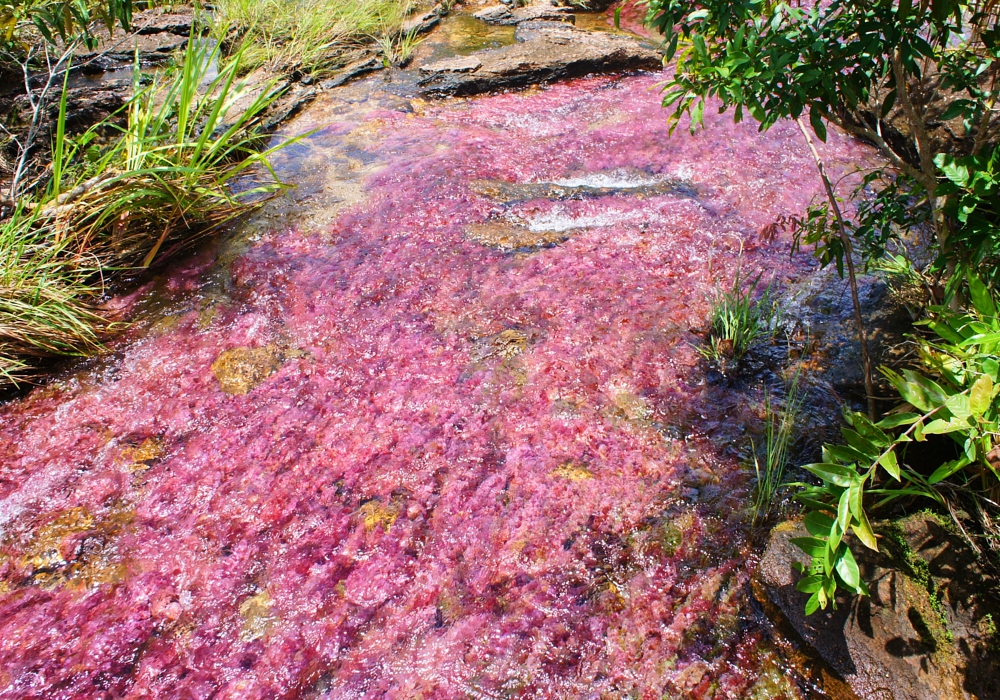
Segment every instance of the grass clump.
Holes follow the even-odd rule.
[[[757,480],[752,507],[753,516],[752,520],[753,524],[764,521],[769,515],[776,496],[783,483],[785,471],[789,461],[789,451],[795,439],[795,424],[802,406],[802,399],[796,374],[788,389],[783,406],[776,406],[769,393],[765,395],[765,403],[764,440],[760,450],[754,445],[754,464]]]
[[[53,175],[37,213],[55,233],[56,243],[69,236],[69,248],[96,257],[104,267],[148,267],[161,252],[175,253],[193,243],[196,238],[243,213],[258,195],[267,195],[280,189],[276,176],[270,183],[233,193],[233,185],[255,165],[270,173],[269,151],[261,151],[260,117],[278,95],[268,87],[248,94],[236,82],[239,57],[221,66],[214,78],[211,73],[219,52],[192,38],[179,71],[140,89],[137,72],[134,97],[128,103],[125,125],[98,124],[74,140],[63,135],[64,105],[53,155]],[[102,132],[111,134],[110,146],[98,147]]]
[[[80,355],[99,349],[99,334],[106,329],[107,322],[83,301],[94,296],[101,291],[93,285],[91,264],[78,265],[66,253],[67,241],[53,243],[50,230],[36,225],[35,216],[21,208],[12,216],[0,221],[0,387],[32,373],[31,359],[55,355]]]
[[[780,310],[774,295],[773,282],[761,287],[761,274],[747,280],[738,270],[730,287],[718,291],[711,310],[709,333],[707,344],[698,348],[701,355],[724,370],[731,365],[738,364],[751,348],[772,339],[776,333]]]
[[[126,106],[124,123],[104,122],[73,138],[65,133],[66,93],[64,85],[52,155],[51,177],[20,198],[16,206],[0,222],[0,388],[30,377],[39,358],[90,354],[100,349],[100,339],[115,327],[95,307],[108,274],[149,265],[186,249],[202,236],[252,208],[282,188],[267,160],[274,149],[263,150],[262,115],[278,95],[269,87],[246,90],[237,82],[239,56],[213,70],[218,52],[192,36],[180,67],[141,89],[137,72],[134,94]],[[258,186],[250,182],[251,169],[269,178]]]
[[[412,0],[316,0],[308,3],[303,0],[221,0],[214,4],[214,32],[217,39],[232,46],[242,54],[245,69],[267,66],[281,72],[300,71],[307,74],[321,74],[342,66],[351,53],[371,43],[372,38],[387,37],[394,39],[413,6]]]

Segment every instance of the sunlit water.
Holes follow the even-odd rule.
[[[121,341],[107,360],[0,408],[0,698],[692,698],[797,697],[796,682],[748,604],[747,468],[739,463],[745,406],[706,384],[695,349],[715,283],[729,281],[738,265],[785,280],[809,268],[804,259],[789,260],[785,238],[766,245],[757,233],[781,214],[799,213],[820,188],[796,128],[781,124],[765,135],[716,117],[695,137],[680,129],[671,139],[652,76],[586,79],[523,93],[435,103],[401,99],[317,103],[294,128],[323,127],[279,159],[283,173],[304,181],[297,204],[278,204],[261,221],[273,228],[250,236],[215,263],[208,252],[176,267],[157,287],[174,310]],[[862,158],[862,147],[833,138],[826,154],[844,163]],[[548,185],[569,191],[530,200]],[[377,91],[378,77],[356,91]]]

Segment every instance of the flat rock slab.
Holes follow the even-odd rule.
[[[123,33],[119,27],[112,35],[103,28],[97,31],[98,47],[95,52],[78,52],[76,60],[81,61],[99,58],[120,62],[131,62],[134,58],[135,50],[139,51],[141,59],[145,62],[156,62],[164,60],[176,51],[185,47],[194,23],[194,17],[192,8],[179,8],[172,10],[165,8],[156,8],[137,13],[133,16],[131,33]]]
[[[996,628],[998,600],[983,591],[995,590],[996,583],[980,568],[967,545],[932,516],[918,515],[880,529],[882,553],[873,552],[852,541],[852,547],[870,589],[871,597],[838,598],[837,610],[819,611],[808,618],[804,613],[805,595],[794,588],[800,575],[792,568],[795,561],[807,563],[808,559],[790,540],[808,534],[800,524],[788,523],[778,526],[772,533],[757,575],[768,603],[776,606],[802,639],[815,649],[849,684],[858,697],[891,700],[915,700],[990,699],[1000,697],[1000,658]]]
[[[528,40],[509,46],[427,64],[420,67],[420,88],[427,95],[466,95],[553,81],[593,73],[638,70],[656,70],[662,67],[662,57],[658,52],[629,37],[600,32],[589,32],[567,27],[540,27]]]
[[[513,8],[501,4],[488,7],[474,14],[475,18],[493,25],[515,25],[525,22],[539,20],[561,20],[573,22],[575,19],[572,8],[542,4],[530,5],[525,7]]]

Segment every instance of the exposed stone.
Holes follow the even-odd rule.
[[[405,35],[409,34],[418,35],[428,32],[440,22],[441,15],[437,8],[436,9],[413,17],[403,23],[400,30],[401,34]]]
[[[669,194],[679,194],[692,197],[696,196],[695,189],[686,183],[659,177],[643,171],[619,171],[592,173],[587,177],[557,182],[517,183],[499,180],[477,179],[470,184],[474,192],[504,204],[541,199],[559,200],[584,199],[611,196],[630,196],[641,198]]]
[[[279,349],[271,345],[257,348],[239,347],[222,352],[211,366],[212,372],[218,381],[222,391],[228,394],[241,395],[248,393],[262,383],[282,366],[284,357]]]
[[[382,61],[376,55],[366,55],[360,59],[348,64],[333,78],[322,82],[321,87],[325,89],[332,89],[364,75],[380,70],[384,68]]]
[[[995,623],[1000,607],[994,595],[983,595],[983,591],[995,591],[998,583],[979,566],[967,544],[932,516],[918,515],[879,528],[882,553],[875,553],[852,541],[852,547],[872,596],[838,599],[838,607],[804,616],[805,594],[794,589],[799,576],[792,566],[795,561],[806,563],[808,558],[789,540],[808,534],[800,524],[786,523],[774,529],[757,574],[767,601],[777,607],[797,633],[840,673],[859,697],[892,700],[986,699],[1000,697],[1000,659]]]
[[[436,95],[466,95],[563,79],[592,73],[637,70],[656,70],[662,66],[661,54],[632,38],[600,32],[588,32],[566,26],[540,29],[527,41],[493,50],[480,52],[460,60],[452,59],[423,65],[419,68],[423,76],[419,84],[425,93]]]
[[[565,242],[576,231],[532,231],[526,227],[503,221],[496,221],[480,224],[469,225],[465,229],[466,238],[481,244],[505,252],[533,252]]]
[[[461,56],[443,60],[435,63],[431,69],[421,67],[421,73],[427,73],[431,72],[438,73],[469,73],[474,72],[481,68],[483,64],[479,59],[474,56]]]
[[[546,3],[539,3],[516,8],[501,4],[488,7],[474,14],[475,18],[491,24],[502,25],[514,25],[535,20],[549,20],[574,22],[575,18],[571,8],[558,6]]]
[[[561,4],[580,10],[593,11],[604,11],[614,5],[617,0],[561,0]]]
[[[131,63],[137,48],[140,54],[140,60],[146,63],[162,61],[169,57],[172,53],[184,47],[190,35],[194,21],[193,10],[189,8],[179,8],[175,10],[158,8],[137,13],[133,18],[131,34],[124,34],[120,28],[112,34],[103,29],[97,31],[98,45],[94,51],[78,53],[75,59],[77,63],[95,60],[125,62]]]
[[[475,340],[472,356],[473,362],[481,362],[491,358],[511,359],[521,354],[531,342],[537,340],[537,332],[527,332],[515,329],[507,329],[497,334],[486,336]]]

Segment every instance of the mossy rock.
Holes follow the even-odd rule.
[[[767,598],[763,602],[781,614],[798,635],[843,677],[859,697],[907,700],[1000,699],[1000,656],[997,652],[996,620],[1000,620],[1000,601],[997,597],[998,581],[980,565],[969,545],[935,514],[922,513],[899,520],[879,523],[876,527],[882,548],[878,554],[851,540],[851,545],[871,593],[870,597],[838,597],[836,610],[828,609],[807,617],[804,613],[805,595],[794,588],[799,576],[792,564],[808,560],[789,540],[808,534],[800,523],[783,523],[773,530],[758,572],[758,594]]]

